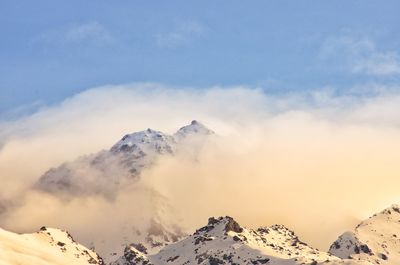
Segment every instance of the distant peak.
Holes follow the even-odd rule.
[[[214,132],[198,121],[196,120],[192,120],[190,124],[182,127],[176,132],[175,136],[177,136],[181,138],[183,138],[189,135],[200,135],[205,136],[215,134]]]
[[[206,126],[197,120],[192,120],[189,125],[188,125],[181,127],[181,129],[184,128],[192,127],[196,127],[207,128],[205,129],[209,130]]]
[[[193,120],[187,125],[182,127],[173,135],[169,135],[151,128],[147,128],[146,130],[136,132],[129,134],[124,135],[121,140],[112,146],[110,150],[113,152],[117,152],[121,151],[126,152],[141,151],[139,150],[146,151],[143,149],[156,149],[157,153],[172,153],[172,145],[178,141],[193,136],[198,137],[202,137],[209,136],[215,133],[197,120]]]

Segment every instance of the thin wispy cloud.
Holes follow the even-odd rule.
[[[375,53],[365,60],[354,65],[353,70],[355,72],[359,72],[363,73],[364,72],[369,74],[380,75],[385,75],[400,74],[400,58],[398,54],[393,52],[388,52],[384,53]]]
[[[72,42],[78,42],[82,41],[93,40],[105,42],[109,42],[113,40],[113,38],[107,29],[99,23],[97,22],[90,22],[85,24],[77,25],[75,26],[70,28],[65,32],[64,36],[67,41]]]
[[[391,76],[400,74],[400,56],[397,51],[380,49],[376,43],[371,38],[358,38],[347,36],[341,36],[343,37],[330,38],[325,41],[320,51],[320,57],[324,60],[336,60],[340,64],[348,71],[355,74],[363,74],[377,76]]]
[[[197,22],[193,21],[184,21],[186,22],[181,22],[172,30],[167,32],[159,33],[155,35],[157,46],[165,48],[175,48],[181,46],[187,45],[188,44],[195,39],[202,36],[206,30],[205,26]]]
[[[36,37],[33,41],[34,43],[57,44],[78,44],[87,43],[99,45],[104,45],[112,43],[115,39],[107,28],[100,23],[96,21],[86,22],[87,23],[75,24],[71,25],[65,28],[52,30],[42,33]]]

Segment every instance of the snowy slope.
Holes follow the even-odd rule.
[[[96,265],[104,264],[101,258],[96,253],[81,245],[75,242],[68,233],[57,229],[47,228],[43,227],[39,232],[28,234],[17,234],[0,229],[0,265],[14,265],[18,264],[29,265],[67,265],[74,264],[81,265],[98,264]]]
[[[124,256],[120,257],[113,265],[153,264],[158,265],[172,264],[176,265],[213,264],[247,264],[251,265],[262,264],[279,264],[283,265],[300,264],[314,264],[331,261],[329,264],[345,264],[340,259],[329,254],[315,249],[300,241],[294,233],[285,227],[280,225],[276,225],[269,227],[263,227],[256,230],[248,229],[240,226],[235,220],[230,217],[221,217],[217,219],[210,218],[207,225],[199,229],[192,235],[176,243],[169,245],[156,254],[146,256],[133,246],[125,248]],[[350,260],[348,264],[353,264]]]
[[[391,264],[396,265],[400,264],[400,208],[398,205],[394,205],[360,223],[353,231],[342,234],[331,246],[329,252],[341,258],[347,258],[349,257],[355,260],[362,260],[371,262],[373,264]]]
[[[126,247],[121,256],[108,265],[216,265],[220,264],[253,265],[263,264],[278,265],[362,265],[385,264],[399,264],[399,257],[400,249],[398,235],[400,219],[400,207],[393,206],[363,222],[352,232],[348,232],[341,236],[332,246],[329,253],[323,252],[309,246],[303,242],[290,230],[282,225],[276,225],[255,229],[250,229],[240,226],[232,217],[209,218],[207,225],[197,230],[190,236],[161,248],[158,253],[152,253],[142,244],[131,244]],[[67,232],[56,229],[43,227],[39,232],[31,234],[16,234],[0,229],[0,265],[8,265],[27,264],[31,265],[70,264],[104,264],[103,260],[94,252],[75,242]]]

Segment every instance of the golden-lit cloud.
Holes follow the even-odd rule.
[[[400,94],[393,92],[382,92],[369,97],[347,95],[334,97],[327,89],[304,94],[288,93],[284,95],[269,95],[261,90],[243,87],[194,89],[190,88],[183,89],[154,84],[137,84],[122,86],[111,86],[92,89],[72,97],[57,105],[44,108],[29,116],[0,124],[3,146],[0,152],[0,177],[3,200],[13,201],[27,193],[25,203],[8,214],[0,223],[7,228],[22,230],[47,225],[69,227],[76,233],[84,232],[84,244],[99,230],[110,227],[122,220],[136,223],[139,210],[128,201],[145,201],[147,197],[141,192],[120,193],[113,202],[97,196],[64,202],[50,195],[29,191],[32,184],[48,169],[80,156],[108,148],[124,134],[145,129],[149,127],[170,133],[194,119],[199,120],[218,134],[200,149],[194,160],[182,151],[173,157],[163,157],[151,168],[143,172],[140,187],[150,187],[167,198],[189,229],[202,225],[210,215],[231,215],[248,227],[281,223],[293,228],[305,241],[324,249],[344,230],[350,229],[361,219],[398,200],[400,143]],[[112,220],[103,217],[105,213],[115,213]],[[25,216],[31,221],[22,221]],[[70,217],[60,218],[63,214]]]

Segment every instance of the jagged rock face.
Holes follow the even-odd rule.
[[[143,252],[136,249],[134,245],[130,245],[125,248],[123,256],[114,262],[111,262],[110,265],[153,265],[146,256]]]
[[[104,265],[103,260],[93,251],[75,242],[69,233],[58,229],[42,227],[39,232],[31,234],[16,234],[0,229],[0,263],[6,265],[24,264],[37,265],[69,264],[94,265]]]
[[[127,186],[137,181],[143,169],[151,167],[161,155],[174,155],[177,149],[181,148],[186,144],[188,139],[202,139],[215,133],[197,121],[192,121],[190,125],[185,126],[179,129],[174,135],[170,135],[154,130],[150,129],[126,135],[108,150],[102,151],[96,154],[81,157],[74,161],[62,164],[61,166],[51,169],[41,176],[35,187],[40,190],[66,196],[73,196],[99,194],[103,194],[107,197],[113,197],[116,191]]]
[[[400,209],[398,205],[394,205],[362,222],[351,232],[347,232],[340,236],[331,246],[329,252],[341,258],[349,258],[369,262],[372,264],[400,264]]]
[[[149,263],[156,265],[175,264],[184,264],[188,265],[195,264],[234,264],[238,265],[245,264],[253,265],[262,264],[317,264],[317,262],[341,262],[338,258],[312,248],[301,242],[293,232],[283,226],[277,226],[265,227],[254,230],[245,228],[241,226],[231,217],[225,217],[215,218],[211,217],[207,225],[199,229],[192,235],[176,243],[169,245],[162,249],[159,253],[147,256]],[[133,249],[131,255],[136,255],[137,249]]]

